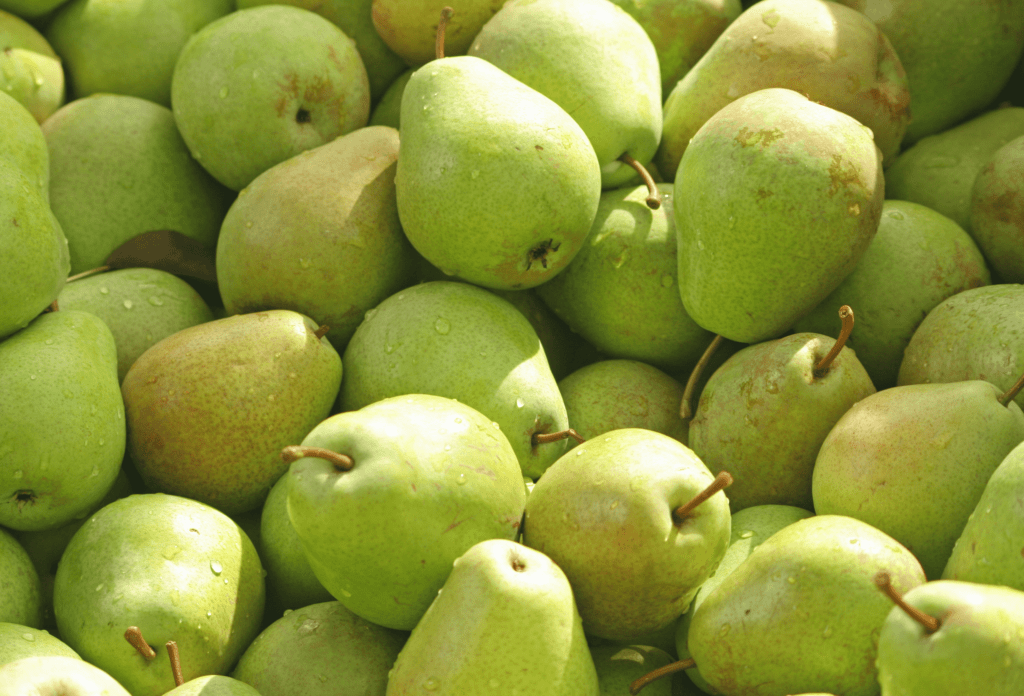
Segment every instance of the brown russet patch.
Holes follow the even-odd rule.
[[[755,131],[743,126],[734,139],[742,148],[751,147],[759,144],[762,148],[766,148],[776,141],[784,137],[784,133],[779,128],[755,130]]]
[[[853,163],[848,161],[844,161],[840,154],[832,155],[831,163],[828,170],[831,183],[829,190],[829,195],[833,196],[843,188],[853,185],[864,186],[861,182],[859,169]]]

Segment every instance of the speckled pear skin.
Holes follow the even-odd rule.
[[[825,689],[844,696],[877,696],[879,692],[875,642],[878,630],[893,604],[874,584],[874,576],[882,569],[890,573],[895,589],[903,593],[926,581],[920,565],[911,553],[892,538],[863,522],[838,515],[817,515],[792,523],[766,539],[707,597],[691,622],[688,646],[705,679],[718,691],[728,694],[800,694],[809,689]]]
[[[341,411],[356,410],[387,397],[420,393],[457,399],[497,422],[516,454],[524,475],[537,479],[567,448],[564,440],[533,447],[532,433],[558,432],[568,427],[565,407],[537,334],[524,316],[510,303],[485,290],[463,283],[436,281],[418,285],[397,293],[369,311],[342,356],[346,371],[338,402]]]
[[[11,653],[7,641],[11,639],[11,631],[3,628],[15,624],[31,628],[42,628],[42,595],[40,578],[27,553],[15,537],[0,527],[0,623],[0,638],[4,638],[4,642],[0,642],[0,664],[6,661]],[[14,641],[16,649],[23,640]]]
[[[812,311],[794,324],[794,331],[835,334],[838,309],[845,304],[855,308],[856,325],[846,344],[852,348],[876,387],[882,389],[895,386],[904,351],[921,321],[936,305],[959,292],[990,284],[991,277],[981,252],[968,234],[950,219],[924,206],[906,201],[886,200],[878,231],[860,262],[839,286]]]
[[[128,450],[142,479],[150,489],[194,498],[232,515],[252,510],[263,503],[273,483],[288,469],[280,457],[281,448],[298,443],[316,424],[326,418],[337,394],[342,374],[341,359],[326,338],[317,338],[318,323],[288,309],[231,316],[185,329],[160,341],[135,361],[122,383],[128,427]]]
[[[990,383],[978,380],[944,384],[921,384],[889,388],[860,401],[843,416],[828,435],[818,454],[811,483],[816,513],[850,515],[872,525],[895,538],[915,554],[930,579],[940,577],[955,544],[977,504],[991,475],[1010,451],[1024,440],[1024,414],[1014,402],[1005,407],[997,400],[1002,391]]]
[[[1019,494],[1024,488],[1024,442],[1013,449],[1000,464],[990,478],[974,511],[969,518],[942,573],[942,578],[994,585],[1005,585],[1024,592],[1024,498]]]
[[[893,607],[881,627],[878,645],[878,667],[882,696],[923,696],[942,693],[978,696],[1013,696],[1024,692],[1024,606],[1024,592],[1011,588],[948,580],[927,583],[908,592],[903,597],[910,605],[941,621],[939,629],[929,636],[921,625],[898,607]]]
[[[1024,285],[1004,284],[966,290],[947,299],[931,310],[918,327],[904,352],[897,383],[903,385],[981,379],[992,383],[1004,391],[1009,389],[1024,372]],[[1013,400],[1024,409],[1024,391]]]
[[[778,337],[818,304],[856,267],[878,229],[884,193],[881,154],[867,129],[852,118],[787,89],[768,89],[741,97],[717,113],[700,128],[683,157],[674,186],[679,288],[685,309],[699,326],[737,342],[752,343]]]
[[[480,58],[465,56],[435,60],[414,73],[405,87],[401,109],[401,141],[395,182],[399,215],[404,230],[412,245],[431,263],[446,273],[488,288],[507,290],[533,288],[561,271],[577,253],[595,217],[601,190],[599,162],[585,133],[559,105]]]
[[[864,15],[839,4],[822,0],[761,0],[730,24],[696,65],[679,82],[666,99],[664,134],[655,162],[666,177],[673,177],[691,138],[711,116],[741,96],[766,88],[787,88],[808,96],[811,100],[845,113],[870,128],[887,166],[897,154],[911,115],[910,94],[902,64],[885,35]]]
[[[978,174],[973,187],[970,213],[971,221],[971,233],[999,280],[1006,283],[1024,283],[1024,134],[998,149]]]
[[[5,134],[0,146],[0,158],[6,159],[32,181],[45,200],[49,201],[49,153],[45,137],[29,111],[12,97],[0,91],[0,131]]]
[[[564,573],[546,555],[511,541],[496,539],[478,543],[456,561],[447,582],[415,629],[396,660],[387,688],[386,696],[414,696],[426,691],[442,696],[491,693],[516,693],[534,696],[600,696],[597,674],[573,597],[573,591]]]

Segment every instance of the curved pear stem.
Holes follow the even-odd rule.
[[[586,440],[581,436],[572,427],[565,430],[552,433],[534,433],[532,436],[532,446],[536,447],[537,445],[551,443],[570,438],[571,437],[581,444]]]
[[[844,346],[848,339],[852,331],[854,323],[854,313],[851,307],[847,305],[843,305],[839,310],[839,316],[842,321],[842,327],[839,336],[829,352],[814,368],[813,373],[815,378],[821,378],[827,373],[832,363]]]
[[[350,471],[354,466],[354,462],[352,458],[347,455],[335,452],[324,448],[299,446],[288,446],[283,448],[280,455],[283,460],[289,464],[303,458],[308,457],[324,459],[332,464],[339,471]]]
[[[128,643],[132,645],[140,655],[148,661],[152,660],[157,656],[152,647],[147,644],[142,635],[140,628],[136,626],[131,626],[125,632],[124,636]]]
[[[330,326],[326,325],[322,325],[314,333],[318,340],[322,338],[330,331]]]
[[[686,420],[692,419],[694,413],[692,405],[692,401],[697,384],[715,352],[724,340],[723,336],[716,335],[692,370],[685,386],[680,408],[680,418]]]
[[[997,399],[1004,406],[1008,406],[1011,401],[1015,399],[1018,394],[1024,389],[1024,375],[1023,373],[1016,383],[1006,392]]]
[[[90,269],[68,277],[65,282],[69,283],[89,276],[110,270],[110,266],[105,265],[96,268]]]
[[[903,597],[891,584],[891,576],[886,571],[880,571],[875,575],[874,582],[890,599],[913,619],[923,626],[927,634],[931,634],[937,631],[941,625],[938,619],[923,612],[907,603]]]
[[[651,175],[646,168],[628,153],[624,153],[619,159],[639,173],[648,189],[649,194],[646,200],[646,204],[650,209],[655,210],[659,209],[661,205],[661,201],[656,183]]]
[[[435,44],[435,55],[438,60],[444,58],[445,33],[447,25],[454,12],[453,8],[449,6],[445,6],[441,11],[440,20],[437,29]]]
[[[677,524],[679,524],[688,517],[695,508],[704,502],[716,493],[730,486],[733,482],[733,477],[727,471],[722,471],[716,477],[712,483],[688,502],[673,511],[673,516]]]
[[[636,696],[641,690],[654,681],[665,676],[681,671],[694,668],[696,664],[692,657],[663,666],[631,682],[629,688],[629,692],[632,696]]]
[[[171,665],[173,678],[176,687],[185,684],[182,671],[178,647],[175,641],[168,641],[165,646],[167,650]]]

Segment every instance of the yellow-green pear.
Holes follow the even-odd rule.
[[[38,123],[42,123],[63,103],[65,96],[65,78],[61,59],[42,35],[32,25],[16,16],[0,9],[0,91],[18,100],[32,115]]]

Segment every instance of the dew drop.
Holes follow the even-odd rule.
[[[21,479],[23,476],[23,471],[21,470],[16,470],[13,474],[13,478],[16,479]]]
[[[464,473],[460,473],[456,479],[456,483],[459,485],[464,485],[467,481],[467,479]]]
[[[167,560],[171,560],[177,556],[181,550],[177,545],[172,545],[164,548],[161,555]]]
[[[395,348],[393,345],[389,344],[388,343],[385,347],[385,353],[390,354],[394,352]]]
[[[38,377],[37,376],[33,374],[31,375],[30,376],[30,380],[34,380]]]
[[[89,478],[93,478],[98,476],[99,474],[99,468],[98,466],[94,466],[90,474]]]
[[[449,332],[451,327],[449,321],[443,318],[438,318],[435,323],[434,327],[437,332],[442,335],[447,335]]]
[[[219,576],[222,572],[222,567],[219,562],[214,560],[210,562],[210,566],[211,570],[215,575]]]
[[[704,250],[705,246],[701,240],[697,240],[697,246],[698,250]]]
[[[671,275],[666,275],[662,277],[661,282],[662,287],[667,288],[671,287],[674,283],[674,280]]]
[[[796,582],[796,578],[792,576],[791,576],[787,578],[787,582],[790,584],[795,584]]]
[[[212,617],[212,613],[211,611],[207,611],[206,614],[207,618],[211,618]]]
[[[826,626],[822,634],[824,638],[829,638],[833,634],[833,630],[831,626]]]
[[[517,398],[516,403],[517,408],[522,408],[526,405],[525,404],[524,400],[520,397],[521,398]]]
[[[754,532],[749,530],[745,530],[738,536],[743,539],[747,539],[752,537],[754,536]]]
[[[22,638],[27,641],[29,642],[33,642],[35,641],[35,637],[33,634],[29,633],[24,633],[26,634],[22,634]]]
[[[434,678],[428,678],[423,685],[426,690],[430,691],[434,691],[438,690],[439,686],[439,681]]]
[[[723,624],[720,629],[719,633],[720,637],[725,637],[729,632],[731,628],[730,624]]]
[[[220,90],[219,92],[219,96],[221,99],[225,99],[229,94],[229,89],[227,86],[223,86]]]
[[[131,309],[133,306],[133,304],[131,300],[124,300],[123,302],[123,306],[127,309]]]
[[[584,454],[585,450],[582,448],[577,448],[575,452],[576,456],[580,456]]]
[[[309,268],[311,265],[311,261],[308,259],[304,258],[300,258],[299,261],[301,267],[304,268]]]

